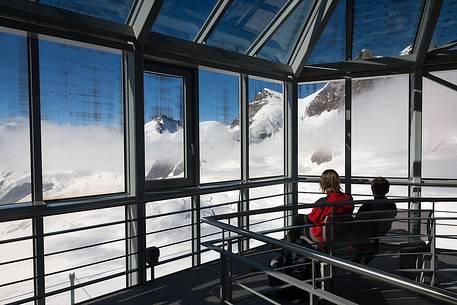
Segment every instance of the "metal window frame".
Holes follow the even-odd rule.
[[[144,68],[144,73],[168,75],[181,77],[183,79],[184,93],[184,120],[183,124],[184,132],[183,150],[184,154],[184,177],[180,178],[173,178],[149,180],[145,179],[145,191],[149,192],[157,190],[163,190],[184,187],[190,187],[196,185],[196,169],[195,164],[199,164],[198,159],[198,135],[195,135],[198,131],[198,102],[196,99],[196,82],[195,78],[198,77],[193,69],[186,68],[158,63],[146,60]]]
[[[165,0],[137,0],[129,16],[127,24],[131,27],[134,33],[136,40],[136,44],[144,45],[149,35],[151,28],[158,16],[163,5]]]
[[[202,26],[193,41],[200,44],[204,44],[212,33],[219,22],[234,0],[219,0]]]

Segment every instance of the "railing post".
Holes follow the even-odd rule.
[[[436,278],[436,226],[437,225],[435,215],[435,203],[434,201],[432,205],[433,213],[432,211],[431,230],[431,231],[432,238],[430,250],[431,248],[431,261],[430,266],[432,270],[432,275],[430,285],[433,286],[435,285],[437,279]]]
[[[73,305],[76,303],[75,298],[75,291],[73,287],[74,287],[75,283],[75,273],[73,272],[74,273],[69,273],[70,288],[71,287],[73,288],[70,291],[70,304]]]
[[[221,272],[220,295],[220,304],[226,304],[225,301],[232,302],[232,276],[231,261],[229,257],[225,255],[224,248],[225,250],[225,229],[222,232],[222,249],[220,261]],[[227,244],[227,251],[232,252],[232,241],[228,239]]]

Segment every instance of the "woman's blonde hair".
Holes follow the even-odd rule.
[[[340,178],[338,174],[335,170],[331,169],[328,169],[323,172],[320,178],[320,187],[323,193],[328,192],[326,191],[341,192],[342,190],[340,184]]]

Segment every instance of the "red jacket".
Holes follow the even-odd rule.
[[[353,204],[346,204],[344,205],[335,206],[315,207],[313,208],[310,214],[308,214],[308,218],[314,225],[324,224],[325,219],[327,215],[332,215],[332,209],[334,215],[352,214],[354,208]],[[351,196],[345,193],[329,192],[326,197],[320,199],[315,203],[331,203],[335,202],[352,200]],[[311,228],[311,234],[319,240],[323,241],[323,226],[316,226]]]

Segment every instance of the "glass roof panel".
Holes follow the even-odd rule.
[[[259,34],[263,31],[285,3],[287,0],[234,0],[234,1],[224,15],[210,36],[207,41],[208,45],[214,46],[241,53],[244,53],[254,41]]]
[[[441,9],[440,14],[435,30],[432,40],[433,46],[439,47],[447,43],[457,39],[457,0],[447,0],[443,2]]]
[[[182,0],[167,0],[163,5],[159,14],[151,30],[151,31],[178,38],[188,40],[193,40],[208,17],[216,4],[218,0],[200,0],[196,1]]]
[[[423,6],[423,0],[388,0],[382,1],[382,5],[375,1],[368,1],[356,0],[354,12],[353,47],[353,58],[357,57],[364,49],[369,56],[394,56],[404,54],[410,54],[406,50],[410,50],[414,41]]]
[[[317,43],[308,61],[308,64],[316,64],[337,62],[345,60],[345,44],[346,10],[346,1],[341,0],[338,4]]]
[[[39,0],[40,3],[79,13],[119,23],[126,23],[135,0],[99,0],[95,1],[91,0]]]
[[[259,52],[258,57],[283,63],[286,63],[299,36],[300,31],[307,19],[307,17],[314,1],[310,0],[303,0],[302,2],[289,17]]]

